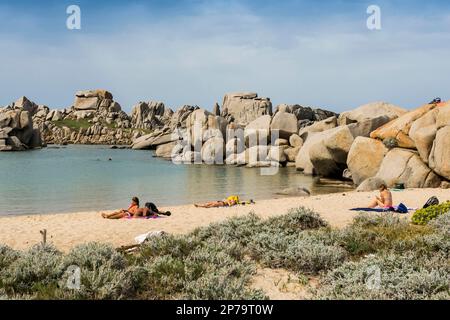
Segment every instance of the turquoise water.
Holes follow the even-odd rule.
[[[294,168],[281,168],[276,176],[262,176],[259,169],[239,168],[230,166],[176,165],[169,161],[152,157],[152,151],[112,150],[108,147],[90,146],[69,146],[59,148],[46,148],[39,150],[24,152],[0,153],[0,215],[72,212],[122,208],[127,206],[132,196],[138,196],[142,203],[149,201],[161,206],[193,203],[198,201],[219,200],[231,194],[237,194],[246,199],[261,199],[273,197],[276,192],[284,188],[300,185],[308,188],[317,193],[330,192],[325,188],[320,188],[314,185],[313,179],[296,172]]]

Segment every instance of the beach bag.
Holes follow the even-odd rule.
[[[408,213],[408,209],[405,204],[401,203],[400,203],[397,208],[396,212],[398,213],[402,213],[403,214]]]
[[[429,199],[428,200],[423,207],[424,209],[429,207],[431,206],[438,205],[439,203],[439,201],[436,196],[434,196]]]
[[[228,203],[229,202],[236,202],[234,203],[238,204],[240,203],[239,198],[239,196],[235,195],[231,195],[233,196],[230,196],[226,199]]]

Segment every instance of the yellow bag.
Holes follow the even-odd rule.
[[[228,203],[229,202],[236,202],[234,203],[238,204],[240,203],[239,198],[239,196],[235,195],[231,195],[233,196],[230,196],[226,199]]]

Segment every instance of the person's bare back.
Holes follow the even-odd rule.
[[[369,206],[369,208],[373,208],[377,207],[386,208],[392,207],[393,205],[392,193],[389,190],[385,184],[381,185],[379,190],[380,192],[380,196],[376,196]]]
[[[387,189],[380,192],[381,199],[380,199],[383,204],[384,207],[392,207],[393,203],[392,198],[392,193]]]

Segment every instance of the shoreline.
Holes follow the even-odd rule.
[[[16,249],[26,249],[42,240],[39,230],[46,229],[48,242],[54,243],[59,250],[66,251],[79,244],[89,242],[95,242],[108,243],[116,247],[134,244],[134,237],[150,231],[163,231],[173,234],[187,234],[198,227],[202,227],[231,218],[245,215],[252,211],[260,217],[265,218],[286,214],[289,209],[302,206],[310,209],[320,214],[332,227],[341,228],[349,224],[358,213],[349,209],[366,206],[377,193],[349,191],[329,194],[315,195],[308,197],[280,197],[257,201],[255,205],[238,206],[229,208],[217,208],[209,209],[197,208],[192,205],[167,206],[160,209],[172,211],[172,216],[149,220],[137,219],[109,220],[102,219],[99,211],[52,214],[44,214],[0,217],[0,244],[4,244]],[[421,208],[428,198],[436,195],[441,202],[450,200],[450,191],[445,189],[409,189],[403,191],[393,192],[394,204],[405,203],[408,207]],[[410,217],[412,212],[402,216]]]

